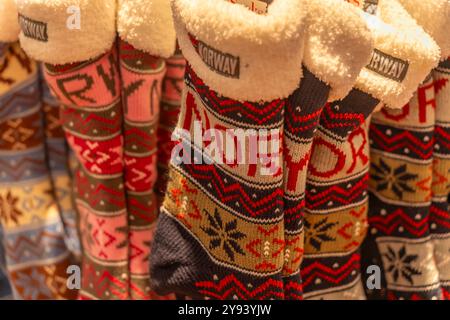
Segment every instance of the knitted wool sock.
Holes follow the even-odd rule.
[[[16,7],[12,0],[4,0],[0,5],[0,42],[2,47],[0,61],[0,221],[2,232],[1,242],[4,251],[5,267],[15,298],[22,299],[70,299],[76,297],[77,291],[68,289],[66,285],[66,270],[71,261],[70,253],[65,244],[65,236],[61,219],[56,203],[47,161],[42,108],[38,65],[28,58],[16,43],[19,31]]]
[[[51,94],[46,82],[42,79],[41,84],[42,104],[42,108],[44,119],[44,128],[47,156],[47,160],[55,199],[64,225],[66,245],[73,255],[79,259],[81,256],[81,251],[79,237],[77,229],[76,214],[75,205],[72,190],[73,180],[72,172],[69,166],[69,150],[65,138],[64,130],[61,125],[59,114],[59,104],[56,98]]]
[[[83,251],[82,262],[82,281],[81,298],[106,299],[126,299],[130,297],[129,289],[129,237],[123,175],[123,139],[122,108],[120,94],[120,82],[117,50],[113,45],[116,35],[115,28],[116,2],[107,0],[73,1],[65,0],[59,1],[17,0],[22,31],[20,37],[22,47],[33,57],[46,63],[46,80],[61,104],[61,117],[69,144],[76,155],[80,165],[75,175],[75,190]],[[73,4],[80,9],[82,27],[75,31],[68,27],[67,8]],[[76,20],[71,27],[77,28]]]
[[[121,72],[125,143],[124,148],[125,174],[125,186],[127,201],[129,224],[130,258],[130,291],[132,299],[152,299],[159,298],[149,289],[149,257],[154,227],[157,216],[157,202],[154,189],[157,178],[157,133],[160,114],[160,103],[163,79],[166,72],[166,64],[163,58],[167,58],[173,54],[175,49],[175,35],[169,1],[120,0],[118,8],[118,31],[121,38],[119,45],[120,68]]]
[[[439,275],[443,298],[450,301],[450,210],[449,205],[450,185],[449,181],[450,167],[450,145],[449,141],[450,133],[450,57],[443,61],[433,73],[434,84],[436,97],[436,103],[434,135],[433,164],[432,201],[429,218],[430,224],[430,230],[434,244],[434,254],[437,267],[439,271]]]
[[[435,299],[441,296],[438,271],[435,262],[428,223],[431,200],[433,149],[433,134],[435,109],[434,87],[432,79],[428,78],[419,88],[413,99],[400,110],[384,109],[373,116],[370,132],[371,150],[370,194],[369,233],[364,250],[365,259],[371,264],[376,264],[382,267],[385,285],[382,298],[395,299]]]
[[[180,113],[181,101],[181,96],[184,85],[184,77],[186,65],[186,61],[179,50],[175,55],[166,60],[166,65],[167,71],[163,83],[159,126],[158,127],[158,179],[155,188],[158,200],[159,208],[165,195],[169,176],[168,166],[173,148],[176,146],[176,142],[171,139],[173,133]]]
[[[277,0],[277,13],[259,17],[242,6],[224,1],[193,1],[177,0],[172,3],[179,44],[188,63],[182,101],[182,108],[176,131],[178,142],[171,159],[168,188],[156,232],[150,261],[153,288],[161,294],[172,292],[197,298],[234,299],[279,299],[284,297],[281,273],[283,262],[283,217],[282,176],[277,172],[262,174],[262,164],[237,164],[237,160],[227,163],[220,158],[210,164],[211,152],[206,150],[201,138],[193,143],[191,135],[196,121],[200,131],[214,127],[222,136],[226,129],[281,129],[284,104],[284,97],[294,90],[301,76],[300,66],[302,55],[301,29],[303,17],[301,5],[288,0],[283,8]],[[218,34],[230,26],[237,28],[226,38],[214,38],[214,32]],[[278,26],[282,40],[275,43],[268,32]],[[260,68],[270,55],[275,57],[268,71]],[[263,45],[257,45],[247,36],[254,32]],[[293,31],[289,38],[286,27]],[[212,61],[214,54],[218,60],[216,64]],[[184,146],[186,156],[179,149]],[[184,161],[177,161],[177,153]],[[279,87],[272,86],[279,81]]]
[[[74,151],[80,164],[79,169],[75,174],[75,184],[76,200],[79,216],[83,250],[83,272],[81,298],[120,299],[129,299],[129,251],[128,224],[123,176],[123,154],[122,107],[120,97],[120,82],[117,61],[118,57],[115,47],[111,51],[97,59],[79,64],[72,68],[64,65],[63,69],[48,64],[45,77],[62,104],[61,117],[69,144]],[[83,98],[74,97],[59,89],[61,82],[76,85],[80,76],[88,80],[93,86],[82,87]],[[103,78],[104,72],[111,72]],[[72,106],[70,99],[76,100]],[[104,278],[108,279],[105,286]]]
[[[72,262],[66,246],[63,225],[56,203],[46,158],[45,140],[41,99],[39,83],[39,73],[37,64],[29,59],[21,50],[18,44],[10,44],[0,67],[0,221],[3,230],[2,243],[6,260],[6,270],[16,299],[70,299],[76,297],[77,291],[69,290],[66,285],[66,269]]]
[[[302,268],[305,295],[306,299],[365,299],[360,272],[360,246],[365,236],[367,227],[369,158],[368,153],[368,126],[366,121],[379,103],[383,102],[395,108],[400,108],[413,93],[419,82],[425,78],[438,59],[438,48],[431,39],[415,23],[403,8],[395,1],[380,0],[376,5],[372,1],[370,6],[360,2],[361,8],[367,12],[361,11],[372,31],[375,46],[370,63],[361,72],[356,82],[355,87],[345,99],[328,104],[325,108],[320,121],[320,126],[315,136],[311,162],[309,167],[305,222],[305,258]],[[380,60],[386,60],[389,68],[381,67]],[[401,67],[408,69],[400,72]]]
[[[306,88],[317,90],[317,95],[304,106],[311,113],[327,99],[329,88],[305,68],[303,77],[309,81],[289,99],[285,98],[297,88],[302,74],[302,58],[304,35],[304,14],[306,7],[295,1],[273,1],[266,14],[258,15],[241,5],[207,0],[196,2],[179,0],[172,3],[181,50],[189,62],[186,77],[186,88],[183,93],[182,110],[176,132],[180,141],[172,158],[169,183],[156,234],[151,259],[151,272],[155,289],[160,292],[174,292],[196,298],[203,297],[219,299],[281,299],[285,297],[282,273],[285,257],[283,179],[281,135],[285,112],[303,101]],[[223,139],[235,129],[246,135],[245,130],[254,129],[253,137],[260,143],[267,141],[270,154],[260,146],[258,162],[250,163],[251,152],[259,152],[249,140],[225,146]],[[195,135],[201,130],[214,128],[215,143],[203,145]],[[333,77],[320,68],[320,64],[308,57],[312,67],[329,76],[325,79],[337,80],[339,71]],[[222,38],[215,37],[215,33],[231,26],[239,27]],[[362,66],[367,56],[346,67],[352,70]],[[347,84],[348,79],[340,86],[331,86],[336,94]],[[275,42],[272,31],[275,27],[280,31]],[[236,154],[245,157],[246,161],[235,161]],[[311,41],[308,48],[325,44]],[[292,247],[298,247],[297,239],[291,239]],[[200,23],[196,16],[205,17]],[[293,127],[294,137],[298,133]],[[363,34],[365,30],[361,22]]]
[[[120,65],[121,69],[124,124],[124,136],[125,186],[129,219],[131,255],[130,261],[131,284],[136,287],[131,298],[147,299],[151,297],[148,286],[149,278],[148,258],[150,251],[150,245],[153,231],[153,224],[157,216],[157,203],[153,189],[157,175],[156,163],[157,159],[157,138],[156,133],[159,116],[159,102],[161,94],[161,86],[165,71],[165,63],[163,59],[155,57],[137,49],[122,40],[119,45]]]
[[[120,82],[117,61],[118,57],[115,47],[112,50],[99,58],[74,65],[56,66],[46,64],[46,79],[62,106],[60,112],[61,118],[69,145],[73,149],[80,164],[75,174],[75,185],[76,203],[79,215],[79,224],[83,249],[82,266],[82,289],[80,293],[81,298],[128,299],[128,224],[123,177],[123,153],[122,108],[120,97]],[[72,95],[66,89],[80,84],[82,98]],[[80,78],[88,79],[87,82],[78,83]],[[106,75],[104,79],[100,74]],[[108,280],[105,285],[104,278]],[[66,88],[61,85],[66,84]]]
[[[302,281],[300,271],[304,250],[304,216],[306,179],[314,133],[317,129],[322,111],[328,99],[332,100],[342,98],[348,93],[362,67],[367,63],[372,47],[370,34],[355,8],[348,3],[333,0],[325,3],[309,1],[308,33],[305,49],[305,57],[303,78],[299,88],[289,99],[285,109],[284,137],[284,186],[285,260],[283,274],[285,283],[284,288],[286,299],[302,299]],[[326,33],[317,32],[319,27],[327,24]],[[348,61],[345,55],[353,57],[353,61]]]
[[[431,164],[433,157],[432,153],[436,103],[433,90],[440,91],[440,84],[429,79],[418,90],[415,98],[398,113],[386,109],[375,119],[370,138],[374,141],[373,153],[382,154],[382,160],[379,155],[372,164],[371,186],[376,189],[371,200],[374,204],[371,208],[371,231],[375,234],[368,239],[367,261],[370,257],[377,261],[382,261],[388,272],[386,277],[387,287],[387,297],[391,299],[436,299],[442,297],[439,286],[440,268],[444,269],[441,279],[445,279],[445,250],[445,242],[438,241],[435,247],[430,238],[433,227],[438,227],[433,221],[435,217],[434,212],[440,212],[431,202],[435,198],[443,198],[439,190],[440,172]],[[446,30],[450,22],[450,3],[445,0],[434,0],[425,2],[413,0],[400,0],[406,9],[433,38],[441,49],[441,58],[445,59],[450,53],[450,42]],[[394,267],[398,261],[407,261],[401,269]],[[439,125],[436,126],[435,138],[439,139]],[[387,186],[385,182],[387,176],[391,181]],[[392,141],[396,141],[396,147],[391,146]],[[395,220],[395,227],[391,226]],[[394,179],[389,175],[394,174]],[[431,195],[436,191],[436,196]]]
[[[448,110],[447,110],[449,98],[448,91],[448,70],[450,69],[448,59],[450,55],[450,38],[447,31],[450,24],[450,2],[446,0],[433,0],[424,2],[415,0],[401,0],[403,5],[426,31],[432,35],[441,48],[441,53],[442,63],[433,73],[436,98],[436,113],[434,134],[435,144],[434,149],[432,193],[433,193],[432,203],[429,214],[430,230],[434,243],[435,258],[439,274],[444,299],[449,299],[449,281],[450,277],[449,256],[449,217],[448,200],[445,199],[449,193],[447,179],[449,167],[445,158],[448,157],[448,145],[446,142],[448,139]]]

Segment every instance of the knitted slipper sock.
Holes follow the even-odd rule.
[[[130,258],[131,294],[130,299],[148,299],[152,297],[149,288],[149,273],[148,258],[149,254],[154,222],[157,216],[157,203],[153,189],[157,175],[156,169],[157,155],[157,138],[156,133],[159,116],[159,101],[161,94],[161,86],[165,71],[165,64],[162,58],[155,57],[137,49],[124,41],[120,41],[119,48],[120,66],[122,81],[122,89],[124,124],[124,133],[125,189],[127,197],[130,243],[131,252]]]
[[[113,44],[116,36],[115,25],[116,5],[114,1],[99,0],[91,1],[29,1],[17,0],[22,30],[20,37],[22,47],[33,57],[46,63],[46,80],[61,104],[61,117],[69,144],[76,155],[80,165],[75,177],[76,204],[79,215],[81,239],[83,249],[81,298],[106,299],[129,299],[129,250],[128,223],[124,187],[122,112],[118,58],[117,50]],[[69,5],[76,5],[80,10],[83,26],[75,32],[67,27],[68,16],[66,12]]]
[[[62,220],[64,224],[66,245],[73,255],[79,259],[81,256],[81,251],[79,237],[77,229],[77,219],[72,187],[73,181],[72,171],[69,167],[69,150],[67,145],[63,128],[62,129],[59,113],[59,102],[51,93],[45,81],[41,80],[42,103],[42,107],[44,118],[44,128],[48,165],[50,172],[54,194]]]
[[[384,109],[374,115],[370,129],[371,155],[369,221],[370,227],[364,250],[365,259],[382,267],[386,285],[384,298],[393,299],[435,299],[440,297],[439,274],[434,260],[433,249],[428,222],[431,200],[433,149],[433,134],[435,110],[434,85],[430,77],[419,88],[413,99],[400,110]]]
[[[163,80],[166,72],[166,64],[164,58],[168,58],[174,53],[176,40],[169,1],[121,0],[118,5],[118,32],[121,39],[119,46],[120,70],[121,70],[125,144],[124,149],[125,171],[125,186],[129,219],[130,263],[130,299],[152,299],[159,298],[149,289],[149,257],[154,227],[157,216],[157,202],[154,189],[157,178],[157,133],[160,114],[160,104]]]
[[[434,97],[432,80],[428,80],[418,90],[416,97],[399,112],[395,112],[385,109],[375,120],[370,134],[375,145],[372,150],[379,155],[372,162],[372,173],[371,185],[374,190],[371,202],[371,230],[375,235],[368,239],[367,259],[381,260],[388,271],[386,278],[388,299],[436,299],[441,297],[439,282],[438,266],[442,263],[440,249],[434,248],[430,236],[430,226],[425,227],[432,219],[434,208],[430,206],[433,184],[430,180],[438,178],[432,171],[432,141],[436,102]],[[434,0],[425,2],[413,0],[400,0],[407,10],[437,43],[441,49],[441,59],[450,55],[450,41],[445,30],[450,18],[450,2],[443,0]],[[393,267],[398,260],[408,259],[407,271]],[[396,175],[392,184],[385,185],[383,181],[390,170]],[[394,139],[399,147],[395,148],[389,145]],[[396,227],[392,227],[392,222],[396,220]]]
[[[258,162],[249,163],[249,153],[259,151],[247,141],[226,147],[224,141],[226,130],[238,130],[245,135],[266,134],[258,138],[272,143],[274,157],[279,156],[281,147],[279,135],[282,127],[285,98],[296,88],[301,77],[303,13],[303,6],[296,1],[274,1],[266,15],[259,16],[241,5],[222,1],[203,0],[199,1],[176,0],[172,3],[179,44],[188,62],[180,116],[176,131],[178,142],[172,154],[167,192],[157,227],[150,262],[153,288],[160,294],[173,293],[194,298],[233,299],[280,299],[284,297],[281,273],[283,262],[284,237],[281,163],[274,163],[275,171]],[[271,30],[276,27],[279,32],[275,40]],[[202,137],[208,133],[212,135],[204,144]],[[216,37],[225,30],[229,31],[226,37]],[[242,157],[240,162],[236,161],[237,149]],[[262,149],[267,156],[267,149]]]
[[[319,129],[314,138],[314,146],[308,176],[305,223],[306,228],[305,243],[305,259],[302,268],[305,295],[307,299],[365,299],[360,270],[360,246],[365,236],[367,227],[368,193],[368,170],[369,166],[368,147],[368,128],[366,120],[380,102],[388,103],[392,106],[398,108],[402,106],[402,100],[409,99],[420,81],[424,79],[437,61],[438,47],[417,26],[404,9],[397,2],[381,0],[377,5],[366,6],[362,4],[362,9],[369,10],[370,14],[361,11],[372,31],[375,46],[370,63],[361,72],[356,82],[355,87],[345,99],[327,105],[322,115]],[[408,61],[408,69],[400,77],[394,78],[394,70],[380,69],[375,61],[381,57],[398,61]],[[424,40],[418,43],[417,37]],[[392,61],[389,66],[395,67]]]
[[[75,153],[80,165],[75,174],[75,191],[80,231],[83,249],[81,298],[118,299],[129,299],[128,286],[129,282],[128,269],[128,224],[124,186],[122,114],[122,107],[120,99],[120,82],[117,62],[118,56],[115,47],[111,51],[97,59],[70,66],[66,65],[61,67],[46,65],[46,79],[62,105],[60,114],[68,142]],[[80,76],[88,79],[92,86],[82,88],[83,99],[68,95],[60,89],[60,83],[66,83],[70,87],[70,81],[77,82]],[[99,72],[105,75],[108,71],[106,78],[99,76]],[[69,99],[74,99],[73,105]],[[105,285],[104,278],[108,280]],[[85,97],[89,101],[83,101]]]
[[[283,268],[285,299],[302,299],[302,283],[300,271],[303,256],[305,191],[307,171],[314,134],[319,124],[319,120],[323,109],[328,99],[332,100],[344,97],[351,88],[362,67],[367,63],[371,50],[371,37],[364,22],[359,15],[356,8],[345,2],[332,0],[325,3],[309,2],[309,26],[305,51],[305,58],[303,76],[299,89],[290,97],[285,109],[284,120],[284,185],[285,263]],[[327,32],[322,33],[316,30],[323,30],[317,26],[325,24]],[[350,55],[353,61],[347,60]]]
[[[176,145],[176,141],[172,140],[172,135],[175,129],[180,112],[181,104],[181,96],[184,85],[184,77],[186,65],[186,61],[179,51],[175,55],[166,60],[167,71],[163,83],[160,116],[157,138],[158,140],[158,154],[157,158],[158,174],[158,178],[156,182],[155,190],[158,204],[158,208],[162,205],[166,192],[169,175],[169,164],[172,151]]]
[[[43,115],[39,83],[39,72],[37,64],[29,59],[21,50],[17,43],[8,46],[0,68],[0,220],[3,231],[2,242],[6,260],[6,268],[15,299],[73,299],[78,292],[67,289],[66,283],[67,278],[66,269],[71,264],[70,253],[65,245],[63,224],[55,201],[53,188],[46,160],[45,139],[43,125]]]
[[[169,176],[168,166],[173,148],[176,146],[176,142],[172,140],[172,135],[176,126],[180,112],[181,102],[181,96],[184,85],[184,77],[186,65],[186,61],[179,50],[175,55],[166,60],[166,65],[167,71],[163,83],[159,126],[158,127],[158,179],[155,188],[158,200],[159,208],[165,195]]]
[[[365,236],[367,225],[367,191],[368,181],[369,153],[367,131],[367,125],[364,121],[358,127],[355,120],[355,129],[347,126],[346,130],[351,130],[351,134],[343,137],[336,133],[336,129],[332,127],[326,127],[322,116],[320,127],[314,137],[313,148],[308,173],[306,192],[305,234],[305,255],[301,270],[302,277],[304,282],[304,299],[356,300],[364,299],[364,292],[360,278],[360,256],[359,247]],[[339,112],[333,113],[327,109],[327,115],[333,115],[335,125],[343,113]],[[342,102],[344,102],[355,94],[353,90]]]
[[[449,231],[450,226],[449,221],[450,218],[447,198],[449,193],[447,179],[449,167],[447,158],[449,153],[447,144],[449,128],[448,127],[449,120],[447,108],[449,104],[448,77],[450,66],[448,59],[450,55],[450,38],[447,31],[450,24],[450,2],[446,0],[433,0],[424,2],[416,0],[399,0],[418,22],[435,40],[441,48],[441,53],[442,63],[433,73],[436,98],[436,119],[434,133],[435,144],[434,149],[432,194],[433,193],[432,203],[429,214],[430,230],[434,243],[435,258],[439,273],[444,299],[449,299],[450,295],[449,290],[450,271],[449,260]]]
[[[12,0],[5,0],[0,3],[0,54],[4,55],[0,59],[0,172],[0,222],[3,233],[1,239],[5,257],[6,270],[15,299],[70,299],[76,297],[77,291],[68,290],[66,283],[66,269],[71,262],[70,253],[64,243],[63,225],[56,205],[46,159],[45,140],[43,125],[43,115],[39,82],[39,73],[37,64],[28,58],[16,43],[19,31],[16,5]]]
[[[109,52],[96,59],[78,64],[61,66],[46,65],[46,79],[61,104],[60,114],[68,143],[76,155],[79,165],[78,169],[75,173],[75,194],[83,252],[82,263],[82,287],[80,298],[119,299],[128,299],[128,225],[123,175],[123,152],[122,107],[120,99],[120,85],[117,50],[114,48]],[[64,83],[69,87],[80,85],[81,100],[67,92]],[[80,77],[89,82],[78,83]],[[108,283],[103,283],[105,277]],[[104,79],[100,74],[105,75]]]
[[[450,210],[449,205],[450,185],[449,181],[450,167],[450,145],[449,141],[450,133],[450,56],[447,60],[443,61],[433,73],[434,83],[436,98],[436,118],[434,130],[433,176],[432,191],[433,195],[429,218],[430,224],[430,230],[434,244],[435,256],[436,263],[438,268],[441,287],[444,299],[450,300]]]
[[[303,36],[303,21],[297,18],[306,9],[291,1],[284,3],[277,1],[270,5],[266,14],[258,15],[241,6],[222,2],[203,1],[201,5],[179,1],[173,4],[180,44],[189,63],[186,79],[185,99],[179,123],[179,129],[195,131],[195,119],[201,120],[207,130],[212,127],[217,131],[232,129],[272,129],[272,133],[259,137],[259,141],[267,139],[274,148],[270,154],[260,153],[260,158],[265,159],[266,163],[222,165],[215,157],[215,163],[210,165],[190,164],[172,162],[167,196],[159,223],[151,263],[156,288],[160,290],[164,288],[163,280],[169,278],[169,290],[195,297],[203,296],[220,299],[241,298],[284,298],[284,286],[282,272],[285,258],[284,254],[283,179],[283,170],[277,162],[281,159],[281,128],[284,121],[283,113],[307,99],[304,95],[307,88],[318,90],[317,101],[310,99],[305,107],[307,113],[315,113],[316,104],[321,107],[328,97],[329,88],[316,79],[309,70],[301,68],[301,59]],[[225,16],[228,23],[244,26],[264,40],[262,45],[254,45],[246,35],[246,30],[239,30],[235,35],[220,42],[209,35],[209,26],[205,25],[204,31],[192,30],[195,15],[189,16],[185,12],[207,14],[206,24],[212,23],[217,15]],[[296,26],[295,37],[289,37],[278,43],[273,43],[270,30],[276,25],[283,30],[290,24]],[[272,99],[286,96],[297,87],[303,70],[308,82],[288,99]],[[271,54],[274,65],[266,66],[266,70],[257,69],[258,62],[264,63],[271,52],[278,52],[276,60]],[[191,152],[190,134],[179,130],[179,134]],[[207,152],[201,154],[196,144],[193,157],[195,161],[206,156]],[[310,58],[311,66],[321,72],[320,64]],[[246,144],[243,152],[246,156],[253,151],[250,144]],[[291,241],[293,247],[298,247],[298,236]],[[319,47],[324,43],[318,44],[311,41],[310,48]],[[350,65],[349,69],[362,67],[365,57],[360,66]],[[247,47],[241,53],[234,48]],[[194,237],[194,242],[181,239]],[[290,52],[287,57],[278,53]],[[283,82],[279,77],[284,71]],[[297,19],[291,19],[294,12]],[[256,103],[250,101],[270,101]]]

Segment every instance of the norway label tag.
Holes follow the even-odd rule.
[[[47,29],[47,24],[43,22],[36,21],[22,15],[19,15],[19,21],[20,27],[25,36],[32,39],[43,42],[47,42],[48,40]]]
[[[234,56],[230,54],[224,53],[216,49],[209,46],[201,41],[198,41],[196,48],[197,52],[203,61],[209,68],[218,73],[224,76],[232,78],[239,78],[240,72],[240,61],[239,57]]]
[[[366,67],[366,68],[383,76],[391,79],[398,82],[402,82],[406,76],[409,66],[408,62],[392,56],[381,51],[377,49],[374,49],[371,59],[370,63]]]

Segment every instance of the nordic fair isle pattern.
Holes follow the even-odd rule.
[[[46,80],[61,104],[60,114],[68,142],[75,154],[79,163],[78,169],[75,173],[75,193],[82,247],[82,287],[80,293],[80,299],[126,299],[130,298],[129,287],[129,241],[125,191],[124,186],[123,143],[123,122],[117,49],[115,48],[96,59],[71,65],[57,66],[46,65]]]
[[[42,108],[44,116],[44,129],[47,155],[47,159],[54,195],[64,226],[66,236],[65,239],[67,247],[78,261],[81,256],[81,251],[77,223],[77,214],[73,194],[73,181],[72,170],[70,167],[70,160],[73,155],[69,150],[69,147],[66,141],[65,136],[60,119],[60,106],[57,100],[51,93],[44,79],[41,80]]]
[[[194,144],[191,138],[180,134],[179,138],[185,150],[191,150],[192,164],[175,164],[172,156],[168,187],[157,229],[151,260],[152,281],[156,291],[164,294],[172,292],[197,298],[230,299],[284,299],[281,271],[284,259],[282,177],[278,172],[273,175],[261,175],[261,165],[227,164],[195,164],[194,159],[208,156],[201,146]],[[229,128],[242,129],[281,128],[284,102],[280,100],[260,104],[247,102],[242,103],[223,97],[205,85],[188,64],[186,75],[186,86],[181,100],[183,105],[177,127],[192,133],[194,129],[194,121],[201,121],[204,130],[211,128],[222,130]]]
[[[304,221],[305,193],[307,174],[314,134],[319,124],[320,118],[329,93],[330,87],[316,77],[303,66],[303,77],[299,87],[288,99],[285,107],[284,116],[283,151],[283,184],[285,244],[283,274],[285,299],[298,300],[303,298],[302,276],[299,269],[303,262],[305,230],[306,221]]]
[[[171,71],[165,79],[166,62],[136,49],[127,43],[120,40],[107,54],[90,61],[64,66],[47,66],[46,78],[62,105],[61,116],[69,143],[77,156],[79,164],[75,184],[83,247],[82,282],[81,299],[165,299],[171,297],[159,297],[150,290],[148,261],[158,206],[154,191],[157,174],[157,160],[158,144],[170,147],[170,126],[179,108],[180,77],[183,72],[183,57],[172,58],[176,66],[169,65]],[[166,82],[163,94],[171,105],[167,113],[162,113],[162,121],[166,123],[166,133],[157,140],[162,85]],[[164,149],[161,163],[170,156],[170,149]]]
[[[369,94],[355,88],[344,99],[326,105],[321,116],[319,128],[314,137],[312,153],[307,176],[305,221],[304,260],[301,270],[305,299],[343,299],[347,300],[366,299],[361,279],[361,246],[367,231],[369,154],[368,131],[371,114],[380,102]],[[367,1],[351,2],[369,14],[377,14],[377,1]]]
[[[439,276],[443,298],[450,301],[450,212],[449,208],[450,194],[450,91],[450,57],[439,65],[433,73],[434,84],[436,97],[436,103],[434,135],[433,162],[432,201],[429,216],[429,221],[430,231],[434,246],[434,255]]]
[[[395,110],[384,108],[373,116],[370,131],[370,159],[371,163],[369,184],[370,192],[369,232],[364,245],[364,263],[380,265],[383,271],[383,290],[375,290],[368,295],[376,298],[401,299],[440,299],[442,295],[439,279],[439,274],[435,260],[435,254],[429,226],[437,222],[432,221],[430,211],[432,196],[434,127],[436,102],[435,94],[444,88],[430,76],[419,88],[412,100],[401,109]]]
[[[72,264],[70,253],[65,244],[65,235],[63,222],[57,205],[46,156],[43,107],[41,100],[38,65],[28,59],[17,43],[8,47],[0,65],[0,193],[0,220],[3,230],[2,243],[6,260],[6,268],[15,298],[22,299],[68,299],[76,297],[77,292],[68,289],[66,285],[66,270],[68,265]],[[55,163],[53,169],[59,164]]]
[[[338,103],[327,104],[322,115],[319,130],[315,133],[311,160],[308,171],[308,177],[306,193],[305,234],[304,246],[305,256],[301,269],[305,299],[345,299],[352,300],[365,298],[360,275],[360,246],[365,236],[367,227],[369,150],[368,141],[368,124],[369,120],[365,121],[367,116],[360,113],[355,109],[346,108]],[[359,105],[360,110],[369,109],[368,105]],[[355,90],[344,101],[354,98]]]
[[[186,61],[179,50],[175,55],[165,61],[167,70],[163,81],[161,103],[160,116],[158,128],[158,138],[157,149],[158,155],[157,159],[158,171],[158,178],[156,184],[155,190],[158,200],[158,209],[162,203],[166,191],[167,183],[169,177],[168,168],[172,151],[176,144],[172,139],[172,134],[176,126],[180,112],[182,90],[184,86],[184,78]]]
[[[164,59],[150,55],[133,47],[124,41],[119,41],[119,51],[124,122],[124,142],[125,185],[129,230],[129,270],[131,278],[130,285],[130,299],[160,299],[150,290],[149,259],[151,245],[158,209],[158,203],[154,190],[157,177],[157,160],[158,138],[157,133],[160,116],[160,108],[161,92],[166,69],[166,64]]]

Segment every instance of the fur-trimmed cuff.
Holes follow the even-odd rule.
[[[305,10],[301,0],[276,0],[269,6],[267,14],[260,15],[239,4],[234,4],[224,0],[173,0],[172,5],[176,29],[179,43],[184,55],[196,73],[212,89],[225,96],[240,101],[268,101],[289,96],[298,86],[302,75],[302,68]]]
[[[450,27],[450,0],[400,0],[400,2],[416,21],[424,28],[427,33],[429,33],[441,48],[441,58],[444,59],[450,56],[450,37],[449,33]]]
[[[356,82],[355,87],[382,101],[386,105],[391,108],[401,108],[410,100],[419,85],[439,62],[440,54],[439,48],[432,38],[423,30],[396,0],[379,0],[376,16],[361,11],[361,15],[365,17],[374,37],[375,47],[370,62],[361,72]]]
[[[64,64],[85,61],[100,55],[108,51],[114,43],[116,35],[115,21],[116,13],[116,1],[110,0],[16,0],[19,14],[19,21],[21,29],[20,38],[21,45],[28,55],[37,60],[52,64]]]
[[[14,0],[0,0],[0,42],[14,42],[18,40],[19,32],[20,30],[18,22],[18,15],[16,6]]]
[[[117,23],[117,27],[119,35],[122,39],[137,48],[153,55],[168,58],[174,54],[176,43],[176,37],[170,5],[170,0],[119,0]]]
[[[308,7],[308,32],[305,45],[304,64],[312,73],[331,87],[329,101],[339,100],[345,97],[353,86],[362,68],[368,63],[373,47],[372,36],[365,22],[358,13],[359,9],[352,5],[341,0],[306,0]]]

